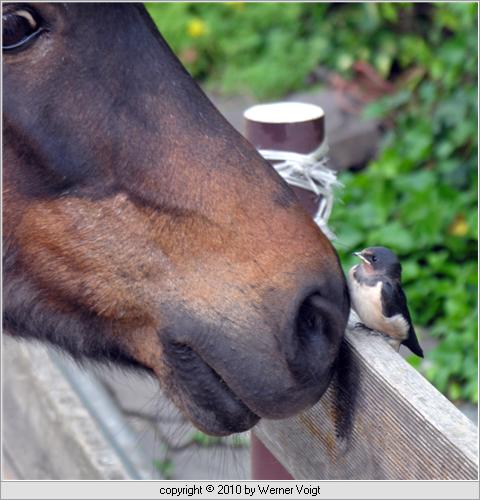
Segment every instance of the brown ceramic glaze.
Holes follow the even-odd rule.
[[[307,154],[317,149],[324,139],[325,135],[325,117],[321,108],[315,106],[318,110],[318,115],[315,119],[310,116],[300,122],[301,117],[297,116],[293,119],[286,113],[284,122],[278,123],[263,121],[264,117],[258,119],[249,112],[252,108],[245,112],[245,137],[258,149],[266,149],[295,152],[302,154]],[[304,207],[313,217],[318,209],[318,199],[315,193],[292,185],[293,190]],[[277,103],[281,106],[285,103]],[[314,108],[313,104],[308,107]]]

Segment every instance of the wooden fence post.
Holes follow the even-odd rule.
[[[257,149],[263,149],[293,152],[303,154],[307,154],[317,149],[324,140],[325,132],[324,111],[319,107],[311,104],[287,102],[253,106],[245,111],[246,137]],[[279,480],[294,479],[291,475],[270,452],[254,433],[252,433],[251,450],[251,478],[257,480]],[[299,187],[293,186],[294,191],[304,207],[313,217],[317,211],[318,201],[315,194]]]

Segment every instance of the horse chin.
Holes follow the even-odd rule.
[[[165,347],[170,375],[167,385],[171,388],[167,392],[176,405],[197,428],[208,434],[216,436],[224,436],[249,430],[259,421],[260,417],[256,414],[239,398],[214,369],[210,366],[192,349],[185,345],[171,343]]]
[[[226,436],[247,431],[256,425],[261,418],[254,413],[240,400],[233,400],[225,404],[229,407],[227,411],[225,407],[212,410],[204,407],[203,402],[188,401],[181,411],[185,414],[192,424],[201,431],[212,436]]]

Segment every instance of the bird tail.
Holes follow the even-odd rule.
[[[413,328],[414,327],[411,327],[409,333],[408,338],[403,341],[402,344],[408,347],[413,353],[422,358],[424,357],[424,354],[422,349],[419,343],[415,332]]]

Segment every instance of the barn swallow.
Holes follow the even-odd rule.
[[[387,337],[390,344],[398,351],[401,344],[405,345],[415,354],[423,358],[423,352],[418,341],[407,305],[407,300],[401,285],[401,265],[396,255],[386,247],[370,247],[354,254],[362,260],[360,264],[353,266],[350,270],[348,276],[349,287],[353,308],[362,322],[368,329],[377,331]]]

